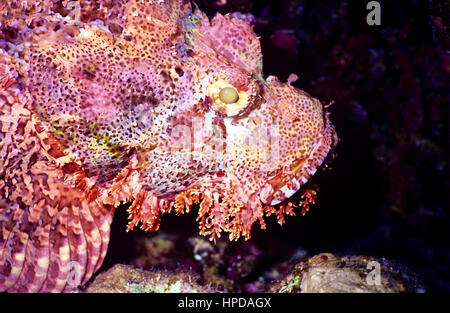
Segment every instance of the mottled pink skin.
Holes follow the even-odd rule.
[[[229,233],[230,240],[250,237],[252,225],[258,220],[264,229],[264,215],[276,214],[280,224],[284,222],[284,214],[294,215],[294,205],[289,202],[273,207],[293,195],[316,171],[336,142],[336,134],[320,102],[292,86],[293,76],[284,84],[274,77],[263,78],[260,44],[251,26],[240,19],[219,15],[210,21],[199,9],[193,12],[186,1],[144,2],[133,0],[104,7],[103,26],[48,14],[51,1],[38,5],[26,4],[24,9],[13,9],[10,2],[3,22],[18,26],[18,39],[8,46],[24,47],[0,52],[0,122],[1,130],[0,189],[2,194],[0,212],[0,291],[69,291],[85,283],[100,266],[106,252],[113,211],[121,203],[130,202],[128,230],[142,222],[141,229],[158,230],[161,215],[174,209],[179,214],[198,207],[199,232],[214,240],[224,232]],[[228,86],[238,94],[238,102],[226,104],[220,96],[220,91]],[[89,16],[95,5],[82,2],[81,10],[69,16]],[[27,27],[28,16],[43,19],[41,27]]]

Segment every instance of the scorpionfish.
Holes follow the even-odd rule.
[[[180,0],[63,1],[59,0],[31,1],[10,0],[0,4],[0,246],[0,291],[19,292],[54,292],[75,290],[86,283],[101,265],[106,254],[114,209],[128,203],[129,222],[127,231],[138,225],[146,231],[158,230],[162,214],[172,211],[179,215],[196,209],[200,233],[214,240],[225,232],[233,240],[250,238],[252,225],[257,222],[265,229],[264,217],[274,215],[283,223],[285,214],[294,215],[294,204],[287,200],[306,183],[334,148],[338,138],[322,102],[291,85],[296,78],[293,73],[285,84],[273,76],[263,77],[260,42],[248,20],[220,14],[211,19],[188,1]]]

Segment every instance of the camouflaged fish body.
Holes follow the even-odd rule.
[[[89,10],[82,5],[75,13],[64,17],[51,11],[32,7],[13,10],[10,2],[3,8],[2,23],[19,29],[16,41],[0,51],[0,176],[0,291],[70,291],[86,283],[102,263],[107,249],[112,213],[122,203],[129,202],[130,230],[136,225],[150,231],[157,230],[162,214],[173,210],[178,214],[197,208],[200,233],[214,239],[224,232],[229,234],[230,240],[250,237],[252,225],[258,220],[264,228],[264,215],[276,214],[282,224],[284,214],[293,214],[293,205],[284,201],[300,189],[316,171],[336,142],[336,134],[320,102],[292,86],[293,75],[286,84],[273,77],[263,78],[260,44],[251,26],[244,21],[219,14],[212,20],[185,1],[142,1],[132,0],[106,8],[103,22],[82,22],[77,19]]]

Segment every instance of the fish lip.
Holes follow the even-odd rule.
[[[312,176],[317,172],[317,170],[323,163],[329,154],[333,152],[338,142],[338,138],[335,130],[329,119],[329,113],[325,112],[325,127],[318,141],[310,153],[305,159],[304,164],[296,170],[287,174],[283,171],[274,175],[268,179],[266,183],[261,190],[260,197],[262,202],[266,204],[268,203],[272,206],[278,205],[298,192],[303,185],[307,183]],[[290,181],[274,189],[272,183],[270,182],[280,175],[286,177],[291,176]],[[282,194],[276,198],[274,198],[275,194],[282,190]],[[294,186],[294,190],[287,186]]]

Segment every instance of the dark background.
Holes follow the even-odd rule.
[[[319,186],[318,201],[305,216],[287,217],[285,226],[279,227],[274,217],[268,218],[267,230],[263,231],[254,227],[251,240],[247,242],[239,241],[230,245],[234,251],[244,248],[250,244],[258,249],[260,262],[242,281],[250,281],[272,266],[290,258],[301,250],[307,257],[322,252],[383,257],[405,264],[418,274],[427,292],[450,291],[450,229],[449,206],[449,109],[449,78],[450,66],[448,25],[450,1],[379,1],[382,9],[381,26],[367,26],[367,1],[314,1],[298,0],[274,1],[228,0],[224,6],[218,1],[196,1],[200,8],[212,17],[215,12],[225,13],[238,11],[252,14],[256,32],[261,38],[265,75],[275,75],[285,82],[290,73],[298,74],[299,80],[293,85],[306,91],[326,104],[335,101],[329,110],[340,140],[334,155],[327,163],[331,169],[321,169],[308,184]],[[119,208],[114,219],[110,248],[102,269],[106,269],[116,263],[128,263],[135,256],[134,241],[143,236],[157,236],[159,232],[147,235],[139,231],[125,233],[127,214],[124,208]],[[164,215],[159,233],[176,234],[185,239],[198,233],[195,211],[185,216]]]

